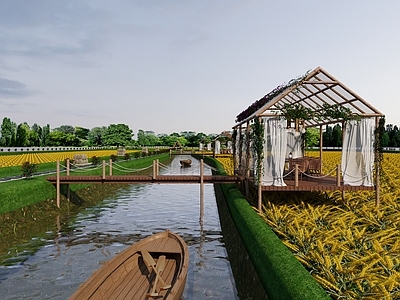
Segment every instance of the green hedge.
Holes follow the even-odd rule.
[[[272,230],[258,215],[235,185],[231,184],[222,184],[221,187],[225,197],[230,213],[245,246],[251,260],[258,274],[264,288],[270,300],[281,299],[310,299],[314,300],[325,299],[331,299],[322,288],[280,240]],[[206,156],[205,161],[216,168],[217,170],[221,170],[222,166],[219,162]],[[218,172],[224,174],[226,172]]]

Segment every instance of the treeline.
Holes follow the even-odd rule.
[[[42,127],[35,123],[31,126],[25,122],[18,125],[9,118],[4,117],[0,129],[0,147],[30,147],[61,146],[73,146],[77,147],[84,146],[167,146],[171,147],[177,145],[192,147],[198,147],[200,143],[206,144],[212,141],[216,136],[216,134],[197,133],[192,131],[185,131],[178,133],[156,135],[153,131],[147,131],[139,129],[135,140],[133,132],[127,124],[110,124],[109,126],[95,127],[91,129],[69,125],[64,125],[52,129],[49,124]]]
[[[342,127],[338,124],[334,126],[327,125],[323,133],[323,147],[342,147]],[[397,125],[387,124],[385,128],[383,135],[381,138],[382,147],[400,147],[400,131]],[[307,146],[313,147],[314,146],[319,146],[319,130],[315,128],[311,128],[310,130],[307,130],[306,136]]]

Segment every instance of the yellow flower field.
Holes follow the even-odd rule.
[[[287,198],[278,193],[271,193],[264,195],[262,212],[260,214],[298,259],[334,299],[400,299],[400,180],[398,176],[400,169],[400,154],[384,154],[383,171],[383,177],[381,181],[381,204],[378,211],[375,206],[374,192],[347,192],[343,202],[340,192],[332,192],[324,194],[310,193],[293,193]],[[325,164],[325,171],[332,170],[336,164],[340,162],[340,152],[326,152],[323,157]]]
[[[263,195],[263,209],[259,214],[275,232],[296,257],[325,289],[330,296],[335,299],[400,299],[400,176],[400,154],[394,153],[384,153],[383,158],[381,185],[381,204],[378,211],[375,206],[375,193],[370,191],[346,192],[344,201],[340,192],[314,193],[281,193],[273,192]],[[324,163],[323,168],[324,173],[332,171],[341,159],[341,152],[324,152],[323,157]],[[233,163],[227,158],[217,158],[230,173],[233,169]],[[319,155],[319,152],[309,152],[308,156]]]
[[[21,166],[24,162],[28,162],[37,164],[44,163],[54,162],[58,160],[63,161],[68,158],[72,160],[75,154],[86,154],[89,159],[94,156],[101,157],[108,156],[117,154],[117,149],[113,149],[109,150],[91,150],[83,151],[49,152],[23,153],[12,155],[0,155],[0,167]],[[126,153],[131,153],[136,152],[139,150],[127,150]]]

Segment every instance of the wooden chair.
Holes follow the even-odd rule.
[[[309,160],[309,164],[307,173],[312,176],[320,176],[321,174],[321,159],[319,158],[310,157]]]
[[[305,157],[299,157],[297,158],[293,158],[291,164],[293,169],[296,166],[294,165],[298,165],[301,181],[302,179],[302,174],[308,172],[309,164],[309,160]]]

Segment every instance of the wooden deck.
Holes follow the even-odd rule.
[[[184,183],[201,184],[201,175],[159,175],[155,177],[151,176],[136,175],[129,175],[117,176],[113,176],[60,176],[60,184],[94,183],[121,183],[119,184],[142,183],[175,184]],[[342,181],[338,187],[336,177],[303,177],[303,179],[298,181],[298,186],[295,186],[295,179],[283,179],[287,186],[262,186],[262,191],[324,191],[331,190],[350,191],[371,190],[375,190],[375,186],[354,186],[344,185]],[[213,183],[217,184],[230,183],[240,183],[244,180],[243,176],[203,175],[203,183]],[[51,176],[46,179],[53,184],[57,184],[57,176]],[[253,177],[248,180],[253,184],[254,182]]]
[[[303,177],[303,180],[298,179],[298,186],[295,186],[295,182],[294,179],[284,179],[284,181],[287,186],[262,186],[262,191],[326,191],[330,190],[331,191],[335,190],[346,191],[375,190],[375,186],[354,186],[344,185],[342,180],[339,186],[337,185],[337,181],[336,177],[327,176],[329,177]]]

